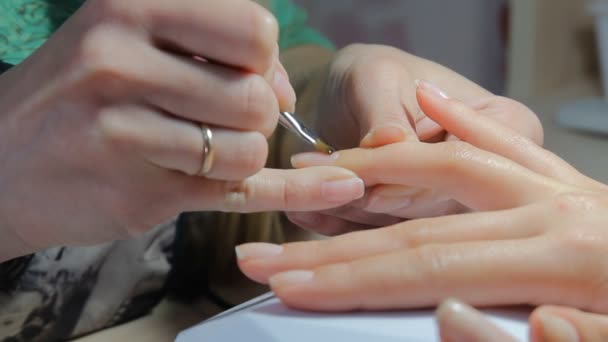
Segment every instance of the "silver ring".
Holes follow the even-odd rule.
[[[202,153],[202,160],[201,167],[198,173],[199,176],[205,176],[209,173],[213,166],[214,158],[214,150],[212,142],[213,135],[211,129],[206,124],[201,124],[201,131],[203,140]]]

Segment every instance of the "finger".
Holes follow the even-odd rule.
[[[579,178],[579,174],[575,169],[553,154],[539,146],[530,139],[495,121],[479,113],[471,107],[457,100],[451,99],[437,87],[425,81],[420,81],[417,92],[419,104],[426,114],[445,129],[462,140],[468,142],[477,147],[503,156],[541,174],[552,177],[556,177],[561,180],[571,180],[573,176]]]
[[[405,95],[408,92],[413,94],[415,90],[412,82],[406,82],[411,79],[402,64],[390,58],[376,60],[372,63],[364,63],[354,68],[350,76],[349,107],[358,123],[362,138],[360,147],[375,147],[407,140],[417,141],[417,135],[413,128],[414,116],[419,113],[408,113]]]
[[[117,146],[130,149],[152,164],[166,169],[179,171],[192,175],[197,175],[201,169],[203,154],[203,135],[200,126],[147,108],[135,106],[123,106],[106,110],[99,115],[100,129],[103,135]],[[216,128],[211,128],[213,136],[211,143],[214,151],[214,158],[211,171],[205,176],[212,179],[227,180],[241,180],[256,173],[262,169],[266,161],[267,151],[267,141],[262,134],[255,132],[239,132]]]
[[[317,233],[326,236],[332,236],[360,230],[370,229],[373,227],[362,224],[318,212],[289,212],[285,214],[290,221],[300,227]]]
[[[170,113],[192,120],[205,123],[211,125],[240,130],[259,131],[268,137],[272,134],[278,121],[279,108],[276,95],[271,85],[261,76],[237,71],[221,66],[191,60],[178,63],[171,56],[151,53],[159,64],[163,66],[164,72],[151,73],[148,71],[142,78],[147,81],[143,88],[142,96],[149,103]],[[280,87],[285,87],[285,80],[279,79]],[[169,72],[172,77],[166,77]]]
[[[362,224],[371,227],[379,227],[392,225],[400,222],[404,220],[382,213],[376,213],[368,212],[350,204],[345,206],[330,209],[322,211],[321,213],[343,219],[348,221]]]
[[[368,187],[380,184],[404,185],[419,188],[432,189],[469,207],[479,210],[500,209],[514,207],[537,200],[564,190],[566,186],[526,169],[507,159],[479,149],[462,142],[450,142],[433,144],[403,142],[374,149],[357,149],[341,151],[328,156],[317,153],[306,153],[293,156],[292,163],[296,168],[314,165],[330,165],[344,167],[357,173],[366,183]]]
[[[550,306],[544,306],[535,310],[531,316],[530,321],[532,342],[565,342],[569,341],[588,342],[608,341],[608,316],[584,312],[573,308]]]
[[[320,167],[303,170],[286,170],[264,169],[243,181],[233,182],[213,181],[195,177],[187,177],[183,199],[184,211],[194,211],[209,210],[233,212],[288,211],[315,211],[340,206],[357,199],[364,194],[364,183],[353,173],[344,169],[329,167]]]
[[[440,336],[442,342],[485,342],[489,341],[500,342],[516,342],[516,340],[501,329],[488,319],[480,312],[470,306],[455,300],[447,300],[442,303],[436,311],[436,315]]]
[[[331,264],[308,270],[296,270],[277,274],[269,279],[272,290],[287,305],[298,309],[327,311],[368,310],[429,307],[438,304],[443,298],[452,297],[460,298],[476,306],[523,304],[534,304],[540,301],[567,305],[581,299],[581,295],[576,295],[570,283],[573,279],[579,279],[583,274],[565,265],[565,261],[556,262],[555,256],[546,240],[527,239],[500,241],[426,245],[415,249],[402,251],[346,262]]]
[[[430,199],[427,201],[423,201],[415,202],[410,206],[395,210],[387,213],[388,214],[397,217],[414,220],[415,219],[429,218],[469,212],[470,209],[456,201],[452,200],[436,200]]]
[[[408,219],[414,219],[441,216],[467,212],[468,208],[456,201],[452,200],[435,190],[415,188],[397,185],[377,185],[370,190],[368,189],[364,198],[356,202],[365,210],[374,213],[381,213]]]
[[[239,245],[239,265],[242,271],[252,279],[265,283],[269,277],[277,273],[293,269],[311,269],[337,263],[355,262],[355,260],[415,249],[422,246],[477,241],[523,239],[536,236],[544,231],[540,228],[530,224],[537,216],[534,206],[491,213],[476,213],[447,217],[442,217],[404,222],[391,227],[373,230],[356,232],[321,241],[298,242],[284,245],[281,254],[266,257],[256,249],[259,245]]]
[[[144,19],[144,26],[150,29],[154,42],[171,50],[178,50],[214,60],[226,65],[230,65],[260,74],[265,73],[273,64],[272,56],[278,37],[278,23],[272,14],[260,5],[252,1],[233,0],[201,2],[197,0],[185,0],[177,2],[154,1],[153,5],[143,4],[139,1],[127,2],[122,6],[129,7],[129,13],[138,13],[140,18]]]
[[[101,54],[90,58],[87,68],[93,70],[90,77],[95,77],[107,83],[99,95],[103,99],[108,98],[114,102],[125,102],[137,97],[147,105],[186,119],[221,127],[251,131],[258,131],[268,137],[277,125],[279,109],[276,96],[271,86],[262,76],[235,70],[190,58],[181,58],[163,53],[135,39],[120,37],[115,34],[107,34],[95,41],[95,51],[88,55]],[[116,42],[123,43],[122,47],[116,47]],[[143,58],[147,63],[140,63]],[[106,50],[114,52],[109,54]]]
[[[274,91],[277,96],[279,103],[279,107],[281,111],[295,112],[296,95],[295,91],[290,83],[289,76],[283,65],[279,62],[277,62],[277,69],[274,75],[271,83]]]

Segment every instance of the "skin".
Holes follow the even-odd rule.
[[[542,144],[543,136],[542,128],[536,116],[526,107],[515,101],[494,95],[458,74],[437,64],[394,48],[385,46],[356,44],[342,49],[332,57],[319,51],[319,59],[330,59],[329,66],[320,73],[325,76],[309,80],[308,85],[316,90],[298,85],[297,76],[292,78],[296,89],[304,89],[298,99],[298,113],[309,113],[310,122],[327,142],[340,149],[360,147],[369,148],[400,142],[430,142],[453,141],[458,139],[424,115],[416,98],[415,83],[417,79],[429,80],[445,89],[448,93],[473,107],[481,114],[518,132],[538,144]],[[402,222],[406,219],[437,216],[468,211],[472,209],[455,200],[420,187],[397,184],[389,187],[367,184],[366,196],[362,199],[335,209],[312,212],[288,212],[287,217],[296,225],[328,235],[342,234],[349,231],[380,227]],[[297,65],[293,65],[286,60],[287,70],[294,70],[293,75],[302,74]],[[297,52],[308,59],[313,58],[313,53],[304,48]],[[291,152],[297,149],[288,149],[284,159],[288,162]],[[295,163],[296,168],[308,165]],[[302,60],[297,60],[302,65],[307,63]]]
[[[321,210],[347,203],[363,195],[363,182],[351,171],[334,167],[305,170],[273,170],[264,168],[268,153],[267,138],[277,126],[279,108],[293,109],[295,95],[278,57],[276,20],[265,8],[249,0],[207,1],[90,0],[35,54],[0,78],[0,159],[3,164],[0,174],[0,233],[0,261],[53,246],[92,244],[135,236],[183,211],[210,210],[243,212],[277,210]],[[202,141],[200,123],[212,126],[216,158],[213,168],[205,177],[192,176],[200,170]]]
[[[601,314],[608,313],[606,278],[608,266],[608,235],[605,228],[608,221],[608,187],[581,174],[568,164],[520,134],[482,115],[472,107],[456,99],[446,99],[434,85],[422,81],[417,92],[418,101],[425,114],[461,140],[431,144],[405,142],[373,149],[356,149],[340,152],[337,157],[329,158],[310,154],[297,157],[300,163],[310,165],[338,165],[353,170],[365,180],[367,186],[382,184],[420,187],[434,190],[443,197],[454,198],[476,211],[471,213],[408,221],[384,228],[347,234],[327,240],[295,243],[283,245],[250,244],[237,247],[240,268],[250,278],[270,285],[275,293],[290,307],[308,310],[334,311],[396,309],[434,306],[452,296],[477,306],[514,304],[543,305],[560,305]]]
[[[92,244],[135,236],[183,211],[286,211],[296,224],[310,228],[310,216],[325,218],[314,230],[321,233],[335,233],[368,227],[373,224],[389,225],[410,218],[466,210],[460,203],[431,195],[417,201],[408,211],[395,212],[381,202],[376,208],[363,208],[357,200],[364,195],[364,182],[352,171],[335,166],[288,170],[264,168],[269,156],[267,139],[276,127],[279,109],[294,110],[295,95],[288,76],[298,94],[298,114],[319,130],[329,142],[339,147],[378,146],[403,141],[439,141],[451,138],[439,126],[426,119],[413,97],[415,78],[427,78],[440,83],[490,116],[540,143],[543,131],[533,113],[512,101],[495,96],[448,69],[393,48],[371,45],[352,45],[336,53],[312,46],[298,46],[278,56],[276,19],[260,5],[246,0],[210,1],[150,1],[90,0],[33,56],[0,77],[0,160],[4,161],[0,174],[0,234],[0,261],[54,246]],[[211,125],[217,160],[207,177],[192,176],[201,168],[201,124]],[[304,150],[299,140],[278,131],[275,167],[288,168],[291,154]],[[417,188],[399,186],[391,190],[407,200]],[[376,192],[370,188],[364,201],[372,201]],[[344,226],[338,231],[329,231],[335,226]]]
[[[543,306],[536,309],[530,316],[530,342],[599,342],[608,340],[608,317],[571,308],[555,306]],[[482,313],[467,305],[454,300],[450,300],[443,303],[437,310],[437,317],[441,340],[445,342],[483,342],[487,341],[506,342],[516,342],[516,340],[484,317]]]

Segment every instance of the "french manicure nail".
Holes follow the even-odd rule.
[[[449,99],[449,96],[438,86],[428,81],[424,80],[416,80],[416,84],[417,88],[429,91],[445,99]]]
[[[322,184],[321,189],[321,194],[322,198],[330,202],[341,202],[352,201],[361,198],[365,192],[365,186],[363,180],[359,178],[351,178],[349,179],[345,179],[329,181]]]
[[[543,339],[545,341],[554,341],[573,342],[577,342],[580,340],[576,329],[573,325],[566,320],[560,317],[542,312],[539,314],[539,318],[542,323]]]
[[[329,166],[335,163],[335,162],[339,157],[339,152],[335,152],[329,155],[323,153],[313,152],[308,152],[297,154],[292,156],[290,161],[293,167],[298,168],[313,166]]]
[[[472,308],[472,307],[454,299],[449,299],[442,303],[437,310],[437,317],[439,321],[442,332],[449,336],[451,341],[474,342],[500,340],[502,334],[498,329],[479,312]],[[507,338],[502,340],[509,341]]]
[[[255,258],[261,258],[274,257],[279,255],[283,252],[284,248],[283,246],[274,244],[266,243],[249,243],[235,247],[236,257],[240,260]]]
[[[271,277],[269,280],[270,287],[280,287],[287,286],[298,285],[310,282],[314,279],[314,272],[306,270],[294,270],[296,271],[291,271],[280,273]]]

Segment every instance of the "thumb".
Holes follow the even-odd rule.
[[[417,108],[415,100],[415,82],[407,82],[411,78],[407,75],[400,75],[402,67],[393,65],[388,62],[374,66],[373,72],[368,72],[360,77],[353,77],[352,94],[347,94],[352,97],[349,101],[353,116],[358,123],[362,138],[360,142],[360,147],[369,148],[410,140],[418,140],[414,127],[416,120],[415,116],[420,113],[409,112]]]
[[[536,309],[530,318],[531,334],[531,342],[593,342],[608,341],[608,316],[583,312],[579,310],[571,308],[551,306],[546,306]]]

